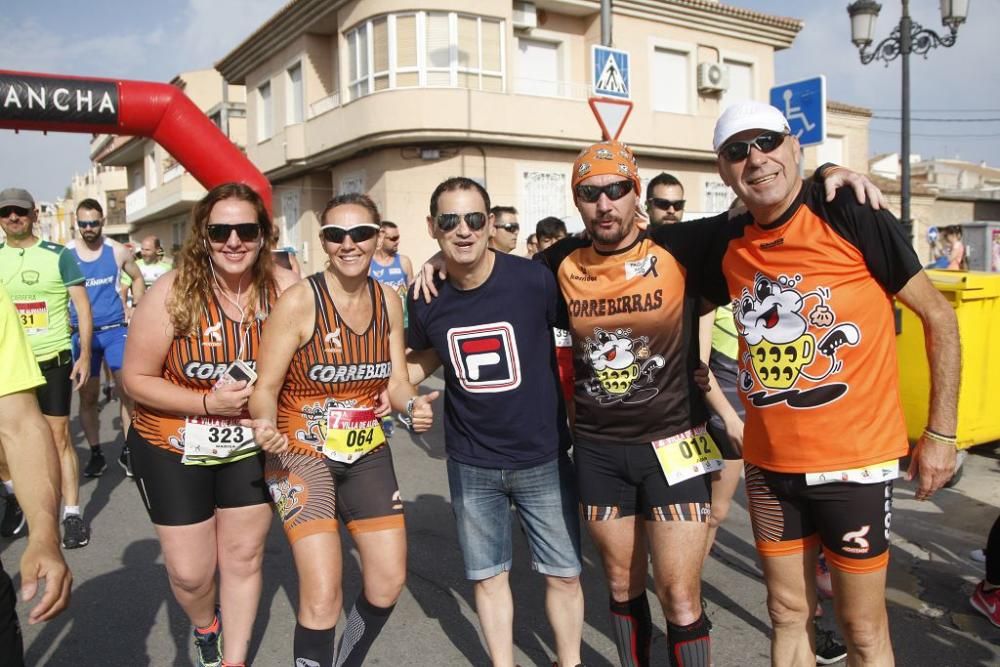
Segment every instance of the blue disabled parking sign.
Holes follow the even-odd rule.
[[[775,86],[770,89],[770,104],[780,110],[788,122],[791,133],[798,138],[802,146],[822,144],[826,137],[826,88],[824,75],[812,78]]]
[[[592,48],[593,95],[599,97],[608,97],[622,99],[630,99],[630,81],[629,52],[594,44]]]

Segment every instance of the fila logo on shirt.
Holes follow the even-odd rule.
[[[447,333],[450,360],[455,373],[463,388],[470,393],[497,393],[513,390],[520,385],[522,376],[514,331],[510,323],[499,322],[449,329]]]

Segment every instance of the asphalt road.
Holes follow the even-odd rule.
[[[60,667],[193,665],[190,626],[170,594],[158,542],[135,487],[114,464],[103,477],[82,482],[81,503],[93,533],[89,546],[65,553],[76,579],[70,609],[50,623],[24,628],[27,664]],[[898,485],[893,516],[893,540],[887,597],[897,665],[983,666],[1000,664],[1000,631],[970,608],[967,598],[982,575],[982,564],[969,560],[969,551],[984,546],[986,534],[1000,509],[1000,449],[975,449],[956,488],[940,492],[932,502],[916,503],[909,484]],[[470,585],[465,581],[448,496],[442,431],[437,427],[421,437],[398,428],[391,445],[405,505],[409,542],[408,582],[395,612],[369,655],[368,665],[488,665],[478,628]],[[703,592],[712,621],[714,665],[768,665],[768,626],[764,588],[754,551],[742,487],[727,523],[720,531],[715,551],[705,567]],[[264,588],[252,649],[255,666],[290,666],[297,589],[295,572],[283,533],[275,522],[266,546]],[[524,538],[516,531],[515,561],[511,579],[514,592],[516,661],[522,666],[551,664],[552,638],[545,617],[541,579],[530,570]],[[585,539],[584,587],[587,604],[583,656],[590,667],[617,664],[607,617],[607,594],[596,553]],[[357,555],[353,550],[344,558],[345,601],[354,600],[360,585]],[[0,554],[8,570],[15,573],[26,539],[0,540]],[[654,663],[666,664],[663,618],[654,605]],[[111,439],[114,404],[102,410],[102,436]],[[83,465],[87,451],[77,419],[71,422]],[[104,447],[110,459],[120,452],[121,438]],[[26,618],[27,604],[20,603],[21,617]]]

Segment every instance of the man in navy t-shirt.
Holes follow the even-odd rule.
[[[583,614],[577,498],[567,451],[570,441],[559,389],[551,329],[556,320],[557,288],[552,273],[540,264],[488,249],[492,219],[487,191],[469,178],[451,178],[438,185],[431,198],[428,231],[440,245],[449,278],[437,286],[438,296],[429,304],[411,299],[408,339],[411,381],[418,382],[443,365],[446,383],[444,420],[450,490],[467,577],[474,582],[477,610],[493,664],[513,664],[512,624],[513,608],[508,578],[512,558],[510,506],[515,505],[530,546],[533,568],[546,576],[548,612],[560,665],[579,665]]]

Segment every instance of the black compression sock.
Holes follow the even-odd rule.
[[[668,622],[668,637],[670,652],[670,667],[710,667],[711,663],[709,630],[711,625],[703,611],[699,619],[690,625],[678,626]]]
[[[309,629],[296,622],[294,636],[293,651],[296,665],[301,665],[311,667],[333,667],[336,626],[323,630]]]
[[[384,626],[393,610],[395,605],[384,608],[375,606],[369,603],[362,592],[358,597],[346,620],[346,626],[338,649],[336,667],[360,667],[372,645]]]
[[[990,531],[987,544],[985,551],[986,555],[986,579],[988,583],[995,586],[1000,584],[1000,516],[998,516],[993,525]]]
[[[652,628],[649,604],[646,594],[642,594],[633,599],[623,602],[610,601],[610,608],[613,633],[620,661],[622,667],[647,667],[650,663],[650,647]]]

